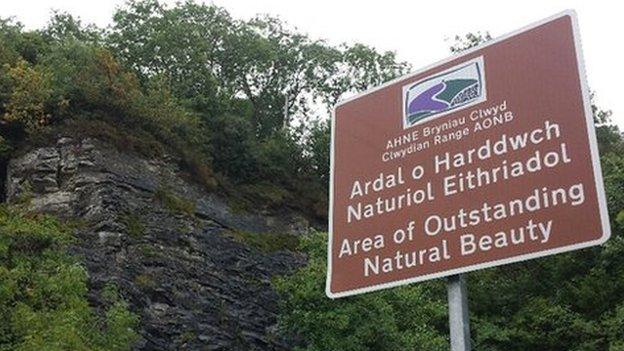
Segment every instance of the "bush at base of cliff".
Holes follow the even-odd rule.
[[[6,140],[6,139],[1,136],[0,137],[0,158],[8,154],[11,149],[10,145],[9,144]]]
[[[0,321],[0,350],[129,350],[139,337],[133,330],[138,318],[127,310],[126,304],[112,286],[105,289],[106,311],[104,317],[98,317],[87,301],[87,277],[85,269],[71,256],[66,253],[66,247],[72,240],[71,233],[55,219],[47,216],[27,216],[12,208],[0,207]]]
[[[313,351],[330,350],[353,351],[378,350],[448,350],[448,342],[445,337],[446,309],[444,300],[432,300],[430,290],[440,288],[434,284],[423,284],[371,293],[358,296],[332,300],[325,296],[324,285],[326,270],[326,234],[317,233],[303,239],[301,249],[308,254],[309,260],[308,265],[289,277],[279,279],[274,283],[283,298],[280,320],[281,331],[289,337],[303,340],[297,350]],[[442,289],[440,296],[446,298]]]

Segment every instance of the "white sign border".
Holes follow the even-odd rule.
[[[611,234],[598,149],[585,68],[582,53],[577,15],[574,10],[566,10],[485,43],[430,65],[417,71],[395,79],[339,102],[332,111],[332,117],[330,167],[329,216],[327,263],[326,295],[332,299],[365,293],[404,285],[473,271],[571,251],[603,244],[610,238]],[[336,109],[340,106],[396,83],[410,78],[443,64],[460,58],[509,38],[565,16],[569,16],[572,23],[576,55],[583,100],[595,182],[602,225],[602,237],[596,240],[535,252],[503,259],[490,261],[477,264],[401,280],[335,293],[331,291],[333,226],[334,188],[335,137]]]

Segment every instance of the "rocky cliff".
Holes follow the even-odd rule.
[[[208,192],[181,177],[178,169],[166,160],[148,160],[138,156],[120,152],[99,140],[59,137],[55,145],[33,148],[10,161],[5,189],[7,202],[23,202],[31,211],[51,213],[75,222],[77,240],[71,250],[80,256],[89,274],[90,300],[96,307],[102,304],[100,293],[106,284],[115,283],[130,305],[130,309],[139,315],[141,340],[136,348],[143,350],[281,350],[290,348],[275,333],[278,295],[271,288],[271,278],[287,273],[303,264],[303,257],[278,245],[268,245],[271,249],[249,245],[245,240],[252,232],[256,241],[282,241],[305,232],[308,225],[304,219],[292,213],[276,215],[244,213],[232,210],[224,197]]]

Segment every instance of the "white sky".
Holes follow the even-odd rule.
[[[599,106],[613,111],[613,119],[620,127],[624,128],[624,99],[621,84],[624,80],[624,70],[616,64],[622,61],[623,50],[619,39],[624,33],[623,5],[617,0],[572,1],[552,0],[488,1],[484,0],[434,1],[409,1],[387,0],[382,1],[298,0],[215,0],[209,1],[225,8],[235,17],[245,19],[261,12],[278,16],[315,38],[323,38],[334,44],[345,42],[361,42],[383,50],[391,50],[397,52],[399,59],[410,62],[415,70],[449,56],[449,47],[455,35],[479,31],[489,31],[494,38],[566,9],[575,9],[578,14],[589,85],[596,93]],[[46,24],[51,9],[63,10],[81,18],[84,22],[105,26],[110,23],[115,7],[123,4],[123,0],[99,1],[77,0],[31,0],[9,1],[3,0],[0,4],[0,17],[14,16],[29,28],[37,28]]]

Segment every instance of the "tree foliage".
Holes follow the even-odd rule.
[[[455,42],[449,48],[452,53],[459,53],[466,50],[470,49],[476,46],[488,41],[492,39],[491,35],[487,32],[478,32],[474,33],[469,33],[463,36],[456,35],[454,38]]]
[[[2,120],[11,123],[19,123],[27,133],[32,133],[38,131],[44,126],[48,124],[51,116],[46,110],[45,105],[52,93],[50,85],[50,74],[40,69],[29,67],[28,63],[24,60],[20,60],[13,66],[5,66],[8,81],[11,86],[9,97],[4,105],[5,111]]]
[[[169,8],[153,0],[131,2],[115,14],[113,28],[109,38],[110,44],[125,62],[144,80],[155,74],[166,74],[171,77],[175,93],[194,108],[201,110],[209,117],[226,113],[241,113],[230,100],[242,97],[250,103],[249,119],[255,134],[262,140],[291,123],[293,117],[306,119],[313,112],[313,102],[325,103],[325,107],[331,107],[344,92],[362,90],[395,77],[406,71],[408,65],[397,62],[393,53],[380,53],[363,45],[333,47],[320,40],[313,40],[277,18],[260,16],[247,21],[234,20],[224,9],[188,1]]]
[[[299,345],[295,350],[319,351],[328,350],[362,351],[373,350],[447,350],[448,346],[443,329],[446,317],[445,304],[435,296],[440,292],[440,284],[423,284],[410,287],[405,287],[336,300],[331,300],[326,297],[323,289],[326,275],[326,248],[327,234],[317,233],[302,239],[301,249],[308,254],[308,264],[291,277],[276,280],[275,286],[285,299],[282,308],[284,312],[279,319],[283,334],[293,336],[293,344],[300,338]]]
[[[155,157],[167,152],[178,157],[183,168],[204,186],[232,193],[232,188],[251,190],[244,198],[261,203],[279,192],[282,202],[269,201],[276,206],[288,205],[322,218],[325,214],[328,149],[328,129],[318,122],[341,96],[363,90],[404,73],[408,67],[389,52],[382,53],[361,44],[332,46],[321,40],[313,39],[277,18],[261,16],[245,21],[232,18],[224,8],[188,1],[169,6],[154,0],[132,0],[116,10],[111,27],[104,29],[83,23],[69,14],[54,12],[46,28],[27,32],[18,22],[3,20],[0,26],[0,65],[0,152],[6,155],[24,140],[36,139],[65,125],[64,130],[113,140],[117,145]]]

